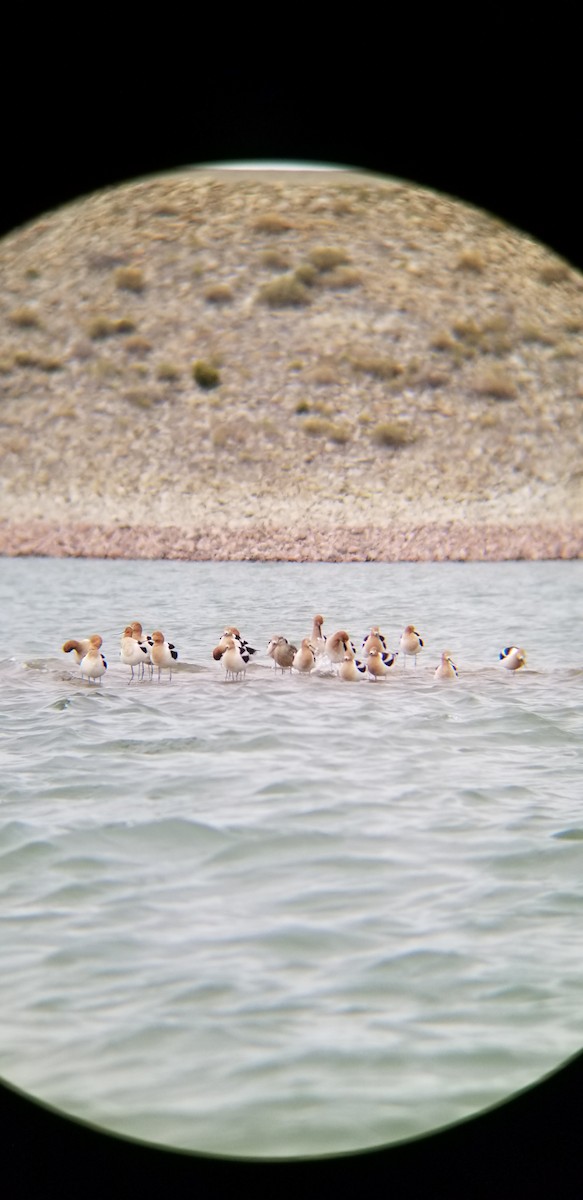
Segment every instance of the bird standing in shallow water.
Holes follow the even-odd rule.
[[[294,658],[297,652],[297,647],[289,643],[287,639],[281,635],[277,635],[271,638],[267,648],[267,652],[274,662],[274,669],[280,667],[282,674],[287,670],[291,671],[293,664]]]
[[[375,681],[381,678],[385,678],[394,662],[394,655],[387,659],[376,647],[370,650],[366,658],[366,665],[369,677]]]
[[[149,647],[144,643],[136,639],[132,631],[132,626],[127,626],[124,631],[120,645],[120,659],[122,664],[130,666],[131,672],[129,683],[134,679],[134,667],[138,666],[140,674],[143,674],[144,662],[150,663]]]
[[[178,653],[173,644],[166,642],[162,631],[156,631],[152,633],[152,645],[150,653],[153,665],[158,668],[158,681],[160,681],[161,675],[161,669],[169,669],[169,682],[172,677],[172,669],[173,663],[178,659]]]
[[[314,648],[309,638],[304,638],[292,661],[292,668],[300,673],[307,673],[311,672],[315,665],[315,655]]]
[[[347,631],[341,630],[326,638],[326,647],[325,652],[330,662],[335,664],[342,662],[346,653],[351,651],[355,653],[354,647],[350,641],[350,637]]]
[[[458,671],[451,657],[451,652],[448,650],[443,650],[441,657],[441,661],[434,673],[434,678],[439,679],[452,679],[458,677]]]
[[[213,657],[217,662],[221,659],[224,652],[230,644],[228,639],[233,638],[240,652],[242,657],[247,665],[252,655],[256,654],[256,649],[250,646],[248,642],[240,635],[238,628],[232,626],[225,628],[219,642],[213,651]]]
[[[145,646],[147,652],[144,656],[144,660],[141,667],[140,676],[143,677],[146,664],[149,668],[150,678],[152,678],[153,672],[152,659],[151,661],[150,650],[153,643],[151,635],[144,634],[142,626],[140,622],[135,621],[131,623],[132,636],[140,645]],[[173,649],[172,645],[170,648]]]
[[[348,651],[339,666],[338,673],[339,677],[346,681],[356,681],[360,680],[366,676],[366,664],[356,658],[352,652]]]
[[[387,651],[387,644],[385,636],[380,631],[379,626],[373,626],[368,634],[364,639],[362,645],[362,653],[365,658],[371,649],[378,649],[382,653]]]
[[[90,683],[91,679],[101,682],[101,678],[107,669],[107,663],[103,655],[100,651],[102,640],[99,635],[94,635],[90,640],[91,644],[87,652],[80,662],[80,672],[82,680],[85,676]]]
[[[248,662],[248,657],[242,653],[240,644],[233,634],[224,634],[222,641],[222,652],[220,656],[225,672],[225,678],[237,679],[240,675],[244,676]]]
[[[326,638],[322,630],[324,619],[323,615],[317,614],[313,619],[313,626],[311,635],[309,640],[313,647],[315,656],[320,657],[325,653],[326,643]]]
[[[499,658],[506,669],[513,671],[519,669],[525,665],[526,661],[526,653],[523,648],[514,647],[507,647],[500,652]]]
[[[371,653],[378,651],[385,666],[389,667],[393,665],[397,656],[388,649],[385,636],[381,633],[378,626],[374,626],[365,638],[363,642],[362,650],[363,658],[366,664]]]
[[[100,635],[94,634],[89,637],[81,639],[70,639],[65,642],[62,647],[63,652],[68,653],[74,652],[75,661],[79,665],[93,644],[99,648],[102,644],[102,639]]]
[[[423,647],[423,641],[413,625],[407,625],[402,634],[400,640],[400,649],[403,654],[403,663],[405,667],[407,657],[414,657],[415,667],[417,662],[417,656]]]

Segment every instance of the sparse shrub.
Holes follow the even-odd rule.
[[[307,372],[305,377],[308,382],[322,386],[326,386],[336,384],[340,382],[337,370],[333,364],[324,362],[317,365]]]
[[[558,261],[554,263],[550,263],[544,266],[539,272],[539,280],[546,285],[560,284],[568,281],[570,277],[570,270],[566,263]]]
[[[208,287],[204,293],[204,299],[209,303],[220,305],[228,303],[233,300],[233,293],[231,288],[228,284],[218,283]]]
[[[8,319],[12,325],[21,328],[41,328],[41,323],[38,312],[32,308],[24,306],[13,310],[8,315]]]
[[[254,223],[253,228],[256,233],[280,234],[293,229],[293,224],[281,214],[276,212],[267,212],[258,217]]]
[[[285,274],[264,284],[260,289],[258,295],[259,301],[273,308],[305,306],[310,303],[310,297],[308,289],[294,274]]]
[[[302,263],[297,267],[293,273],[296,280],[308,287],[312,286],[316,283],[318,275],[317,269],[310,263]]]
[[[203,360],[198,360],[193,364],[192,373],[194,378],[199,387],[205,390],[210,390],[220,385],[220,374],[216,367],[210,363]]]
[[[333,205],[333,211],[336,216],[341,216],[352,215],[355,211],[349,200],[345,198],[338,198]]]
[[[141,293],[145,287],[145,280],[144,275],[141,269],[137,267],[127,266],[120,266],[115,272],[114,278],[117,289],[130,291],[134,293]]]
[[[391,380],[397,377],[403,373],[404,367],[391,357],[370,355],[354,355],[349,357],[350,364],[354,371],[369,374],[377,379],[386,380]]]
[[[320,246],[312,249],[308,255],[308,260],[319,272],[325,272],[350,262],[350,257],[345,250],[335,247]]]
[[[284,271],[288,269],[290,264],[288,256],[275,248],[269,248],[262,252],[259,259],[260,265],[266,268],[277,271]]]
[[[317,416],[307,417],[303,424],[303,431],[312,436],[319,436],[340,444],[345,444],[350,440],[351,436],[350,428],[345,424],[338,423],[326,418]]]
[[[510,400],[515,398],[518,393],[513,379],[507,373],[493,369],[489,371],[484,371],[477,376],[472,389],[478,394],[500,400]]]
[[[158,366],[156,372],[157,377],[160,381],[167,382],[176,382],[180,377],[180,370],[173,364],[166,362],[161,362]]]
[[[449,332],[445,331],[438,331],[430,340],[430,348],[438,352],[450,352],[455,350],[456,343]]]
[[[520,329],[520,336],[522,341],[526,343],[537,343],[542,345],[551,346],[555,344],[556,338],[554,334],[533,323],[527,323]]]
[[[295,410],[296,414],[301,415],[308,413],[310,410],[310,405],[308,401],[304,398],[296,402]]]
[[[408,445],[416,440],[413,432],[409,426],[403,423],[397,422],[383,422],[376,425],[371,432],[372,439],[376,445],[383,447],[398,448]]]
[[[472,319],[461,318],[454,322],[452,329],[455,336],[469,352],[479,351],[497,355],[502,355],[510,352],[514,346],[507,332],[508,320],[501,314],[496,314],[479,324]]]
[[[361,285],[362,281],[361,277],[357,270],[351,267],[341,267],[331,270],[325,273],[324,277],[321,281],[326,287],[339,290],[352,288]]]
[[[583,332],[583,318],[577,317],[568,318],[563,324],[563,327],[566,333],[571,334],[579,334]]]
[[[124,397],[128,402],[137,407],[143,409],[149,409],[161,400],[160,395],[147,389],[139,388],[132,388],[124,392]]]
[[[567,341],[563,341],[556,345],[554,349],[551,357],[558,360],[563,359],[575,359],[579,357],[579,351],[578,347]]]
[[[124,344],[124,349],[129,353],[140,355],[148,354],[152,349],[152,343],[146,338],[138,334],[132,336],[128,336]]]
[[[411,377],[407,379],[407,383],[414,384],[418,387],[427,387],[434,389],[445,386],[450,382],[450,376],[443,371],[435,370],[430,367],[426,369],[419,367]]]
[[[465,342],[472,344],[478,343],[481,335],[481,330],[479,325],[473,319],[465,318],[459,318],[452,324],[452,330],[455,337]]]
[[[125,316],[115,320],[113,323],[113,333],[121,335],[131,333],[136,329],[136,325],[133,319]]]
[[[113,380],[121,375],[121,371],[118,365],[112,360],[104,358],[100,358],[91,364],[91,374],[101,381]]]
[[[115,320],[105,315],[96,315],[88,324],[86,328],[87,335],[93,340],[99,340],[114,336],[133,332],[136,327],[134,321],[127,317],[123,317]]]
[[[323,399],[316,399],[311,406],[314,413],[330,418],[334,416],[336,411],[335,405]]]
[[[14,366],[14,359],[6,355],[0,355],[0,374],[7,374],[11,372]]]
[[[88,255],[87,263],[90,270],[99,271],[109,271],[118,266],[124,265],[125,259],[123,255],[105,252],[95,252]]]
[[[63,365],[62,360],[52,356],[48,356],[25,350],[17,350],[14,355],[14,364],[24,368],[29,367],[36,368],[47,372],[51,372],[62,369]]]
[[[471,273],[480,274],[485,270],[486,263],[482,254],[479,250],[469,248],[462,251],[456,263],[455,268],[458,271],[463,271]]]

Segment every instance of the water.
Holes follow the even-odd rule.
[[[460,1120],[529,1085],[582,1047],[583,812],[581,802],[583,707],[580,600],[583,562],[476,564],[204,564],[0,559],[0,588],[5,636],[1,656],[0,815],[0,1075],[43,1101],[109,1129],[174,1147],[241,1156],[315,1156],[388,1143]],[[327,633],[346,626],[355,640],[378,622],[394,648],[403,625],[413,621],[427,643],[416,667],[398,662],[386,682],[347,684],[332,675],[275,677],[263,649],[274,632],[301,639],[320,610]],[[179,648],[179,667],[172,680],[133,682],[117,657],[125,623],[137,618],[146,629],[161,628]],[[262,650],[243,682],[226,683],[210,652],[228,622]],[[110,666],[101,686],[82,683],[61,642],[100,631]],[[498,650],[515,641],[528,651],[528,669],[511,675],[498,664]],[[448,646],[461,674],[453,683],[433,681],[433,670]]]

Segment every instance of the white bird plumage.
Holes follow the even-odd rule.
[[[453,679],[458,677],[458,672],[451,656],[451,651],[445,649],[441,655],[441,661],[434,673],[434,678],[439,679]]]
[[[150,653],[153,666],[158,668],[158,681],[160,681],[162,669],[168,669],[169,673],[169,682],[172,678],[172,667],[178,657],[178,653],[173,643],[170,643],[165,640],[164,635],[161,631],[156,631],[152,633],[152,645]]]
[[[499,654],[499,658],[506,669],[513,671],[522,668],[526,662],[526,652],[522,647],[510,646],[503,649]]]
[[[417,657],[424,645],[423,641],[419,634],[413,625],[407,625],[401,635],[399,647],[403,655],[403,664],[406,665],[407,657],[414,657],[415,667],[417,664]]]

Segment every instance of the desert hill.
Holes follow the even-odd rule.
[[[0,244],[0,552],[196,558],[415,558],[580,557],[583,553],[583,279],[568,263],[494,217],[442,196],[398,181],[345,171],[269,171],[204,169],[141,180],[82,199],[8,235]]]

